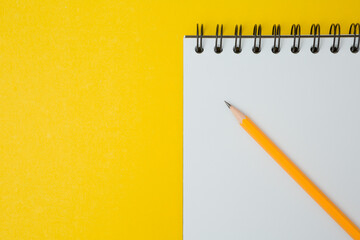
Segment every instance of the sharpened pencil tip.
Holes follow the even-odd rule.
[[[224,101],[225,103],[228,107],[229,109],[231,106],[231,104],[226,101]]]

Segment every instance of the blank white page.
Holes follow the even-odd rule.
[[[339,53],[330,53],[333,38],[321,38],[319,54],[310,53],[313,38],[301,39],[300,53],[294,55],[290,50],[293,42],[292,38],[281,39],[281,51],[277,54],[272,54],[273,39],[262,39],[261,53],[257,54],[252,53],[253,39],[242,39],[242,52],[238,54],[233,53],[234,39],[223,39],[223,53],[215,54],[214,49],[215,39],[203,38],[204,52],[200,54],[195,53],[196,38],[184,38],[183,173],[183,240],[270,240],[295,240],[314,239],[339,240],[352,239],[253,139],[239,125],[225,104],[225,100],[240,109],[260,127],[274,142],[356,225],[360,225],[360,53],[354,54],[349,51],[354,38],[341,38]]]

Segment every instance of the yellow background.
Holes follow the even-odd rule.
[[[321,23],[322,33],[327,33],[332,22],[342,23],[342,33],[346,33],[351,22],[359,22],[360,0],[302,1],[208,1],[204,0],[182,1],[88,1],[1,1],[0,16],[0,240],[29,239],[181,239],[182,233],[182,47],[183,35],[195,33],[196,23],[204,23],[206,34],[214,34],[216,23],[223,23],[225,34],[233,34],[235,24],[243,24],[244,32],[250,34],[254,23],[262,23],[264,34],[269,34],[273,23],[282,23],[282,33],[288,33],[292,23],[301,23],[303,33],[308,33],[312,23]]]

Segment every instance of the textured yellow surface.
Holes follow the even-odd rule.
[[[331,22],[342,23],[342,32],[346,33],[351,22],[359,22],[360,1],[356,0],[334,1],[207,1],[203,0],[187,1],[1,1],[0,32],[0,240],[31,239],[181,239],[182,233],[182,46],[183,34],[195,34],[195,23],[200,22],[205,24],[205,33],[214,33],[216,23],[223,23],[227,34],[233,34],[234,24],[242,23],[245,33],[250,33],[254,23],[262,23],[265,34],[270,32],[273,23],[282,23],[283,33],[288,33],[292,23],[302,23],[303,34],[309,32],[311,23],[321,23],[323,34],[328,31]]]

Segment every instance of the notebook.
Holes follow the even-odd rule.
[[[329,35],[320,35],[320,26],[314,24],[311,33],[301,34],[301,27],[293,25],[292,35],[281,35],[280,28],[274,27],[273,35],[261,36],[261,27],[257,26],[252,36],[241,36],[239,26],[235,36],[222,36],[221,26],[208,30],[212,35],[203,35],[199,25],[197,35],[185,36],[183,43],[183,240],[190,240],[258,240],[270,239],[283,240],[308,239],[345,240],[351,238],[247,133],[238,124],[224,102],[226,100],[249,116],[270,138],[356,225],[360,226],[360,55],[357,51],[359,38],[352,25],[351,34],[339,36],[340,26],[333,25]],[[321,30],[329,34],[329,29]]]

